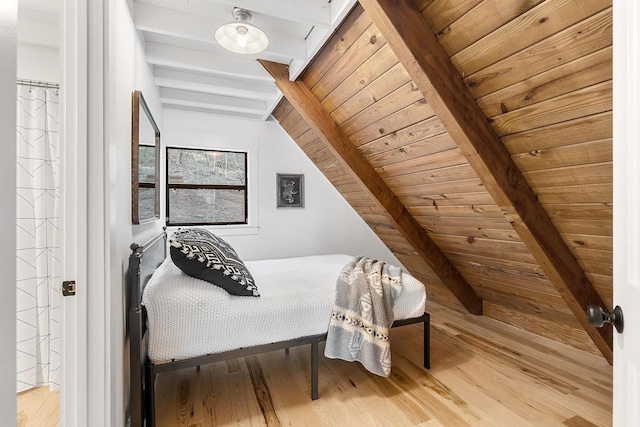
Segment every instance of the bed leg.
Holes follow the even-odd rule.
[[[146,423],[146,427],[155,427],[155,377],[156,375],[151,365],[147,364],[145,367],[146,371],[145,379],[146,383],[145,385],[146,403],[145,407]]]
[[[424,366],[426,369],[430,369],[430,314],[425,312],[426,318],[424,324],[424,333],[423,342],[424,350],[423,348]]]
[[[311,400],[318,400],[318,366],[319,362],[318,357],[318,353],[319,349],[318,342],[313,342],[311,345]]]
[[[196,373],[197,371],[199,374],[200,370],[200,365],[197,365],[196,369]]]
[[[289,347],[285,348],[285,352],[288,356],[289,352]]]

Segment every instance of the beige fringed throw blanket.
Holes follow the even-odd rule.
[[[391,370],[391,356],[388,332],[394,320],[393,306],[401,291],[402,283],[402,273],[400,268],[383,262],[363,257],[356,257],[342,269],[336,284],[336,298],[332,312],[324,354],[329,358],[336,358],[348,361],[359,361],[366,369],[375,374],[388,377]]]

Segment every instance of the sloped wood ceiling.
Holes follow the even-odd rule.
[[[416,73],[395,42],[390,43],[359,4],[300,78],[328,117],[376,173],[482,300],[484,315],[606,357],[610,361],[610,329],[600,333],[591,329],[576,302],[595,289],[595,298],[612,307],[612,13],[610,0],[424,0],[415,4],[448,58],[452,69],[491,126],[496,142],[505,149],[547,218],[559,243],[532,241],[520,227],[545,230],[544,226],[520,221],[529,214],[504,201],[492,186],[494,170],[480,168],[454,130],[438,104],[426,101],[422,82],[409,76]],[[286,96],[272,114],[411,273],[426,283],[430,298],[455,309],[464,310],[460,302],[398,225],[389,218],[389,212],[360,182],[303,115],[287,100]],[[551,266],[542,259],[564,251],[577,260],[577,270],[567,275],[565,260]],[[396,23],[396,31],[415,36],[419,30],[403,28],[411,19]],[[585,281],[566,283],[573,273]],[[362,0],[372,17],[371,2]],[[394,2],[380,1],[392,8]],[[403,2],[396,2],[401,14]]]

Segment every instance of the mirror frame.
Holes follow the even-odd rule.
[[[131,174],[132,182],[131,186],[132,202],[132,220],[133,224],[140,224],[146,222],[153,221],[160,218],[160,156],[161,152],[160,141],[160,131],[141,92],[137,90],[132,92],[132,131]],[[140,119],[146,119],[154,130],[155,134],[155,204],[153,217],[141,218],[139,211],[139,194],[140,194],[139,172],[140,128]]]

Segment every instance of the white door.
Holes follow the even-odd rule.
[[[637,25],[640,20],[640,10],[639,1],[614,1],[614,227],[614,303],[622,308],[624,315],[624,332],[620,334],[614,333],[614,426],[640,426],[640,85],[637,80],[640,75],[640,32]]]

